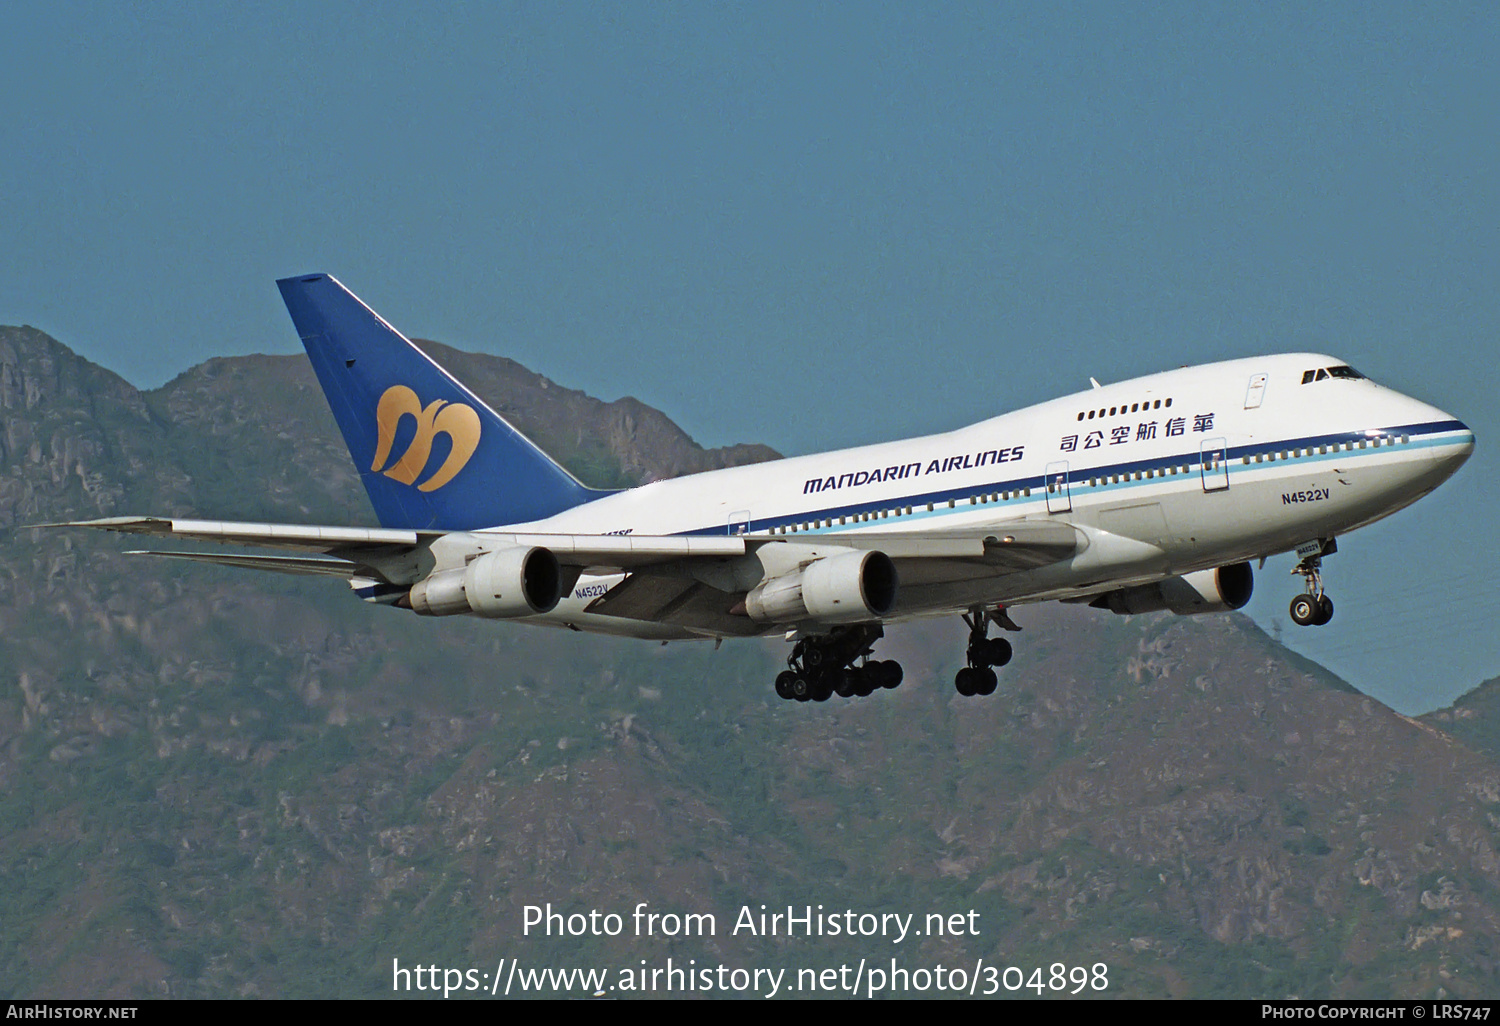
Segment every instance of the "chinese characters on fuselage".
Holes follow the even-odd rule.
[[[1157,440],[1159,425],[1162,429],[1161,437],[1170,438],[1184,435],[1187,431],[1187,417],[1175,417],[1168,420],[1162,426],[1159,421],[1140,422],[1133,429],[1128,425],[1122,425],[1109,429],[1109,441],[1105,442],[1104,430],[1093,430],[1082,436],[1082,449],[1100,448],[1105,445],[1118,445],[1136,441]],[[1213,430],[1214,413],[1193,415],[1191,432],[1205,433]],[[1079,449],[1080,435],[1072,434],[1061,437],[1059,449],[1064,452],[1073,452]]]

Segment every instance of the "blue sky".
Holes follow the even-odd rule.
[[[200,4],[24,5],[8,13],[0,68],[0,323],[31,323],[141,386],[154,386],[214,354],[299,351],[272,281],[307,270],[332,272],[407,333],[510,356],[562,383],[610,399],[630,394],[663,409],[706,445],[761,440],[793,454],[946,429],[1104,380],[1230,356],[1308,348],[1336,353],[1377,379],[1456,413],[1477,430],[1480,448],[1459,477],[1411,510],[1344,540],[1327,568],[1338,616],[1320,633],[1291,627],[1286,556],[1259,577],[1253,616],[1404,712],[1427,708],[1500,671],[1500,604],[1487,565],[1495,547],[1495,412],[1500,150],[1500,8],[1457,4],[596,5]]]

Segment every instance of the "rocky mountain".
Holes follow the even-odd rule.
[[[1453,736],[1472,748],[1493,758],[1500,759],[1500,676],[1483,682],[1460,697],[1448,707],[1423,715],[1420,721]]]
[[[1456,737],[1458,721],[1405,719],[1276,644],[1242,616],[1122,618],[1061,605],[1018,610],[1017,656],[991,698],[960,698],[951,687],[964,629],[948,620],[893,627],[881,651],[908,668],[900,690],[820,706],[780,702],[770,689],[781,643],[663,646],[412,615],[356,603],[339,585],[123,556],[118,538],[17,527],[52,518],[160,511],[289,520],[369,518],[352,469],[306,365],[292,358],[215,359],[145,394],[30,328],[0,335],[0,641],[0,995],[33,996],[379,996],[391,993],[395,966],[437,966],[494,975],[502,958],[529,970],[599,967],[617,974],[665,965],[786,970],[782,993],[823,980],[798,971],[878,966],[910,972],[960,969],[1006,995],[1055,986],[1051,966],[1082,967],[1090,996],[1484,996],[1500,984],[1500,768],[1492,749]],[[773,455],[759,446],[705,453],[660,414],[627,400],[599,404],[503,361],[443,351],[438,359],[593,483],[638,480]],[[760,906],[917,917],[909,936],[765,936],[732,927]],[[528,905],[620,915],[620,933],[524,930]],[[666,918],[640,937],[631,914],[641,904]],[[712,936],[684,932],[687,914],[714,916]]]

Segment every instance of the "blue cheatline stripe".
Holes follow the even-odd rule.
[[[757,522],[752,516],[751,529],[760,536],[772,528],[911,507],[913,513],[855,523],[836,524],[777,536],[786,538],[869,527],[885,519],[911,520],[973,510],[985,505],[999,506],[1040,502],[1045,499],[1045,475],[1032,476],[803,511]],[[1405,435],[1411,440],[1401,448],[1428,448],[1473,439],[1472,432],[1460,421],[1450,420],[1359,431],[1281,439],[1227,448],[1225,459],[1231,478],[1262,467],[1290,462],[1280,460],[1246,465],[1241,461],[1286,450],[1339,445]],[[1069,488],[1087,488],[1091,495],[1188,476],[1201,471],[1201,451],[1194,450],[1172,456],[1092,467],[1069,467]],[[1317,453],[1295,459],[1302,464],[1363,454],[1364,450]],[[729,529],[725,523],[678,533],[687,536],[724,535]],[[1015,491],[1016,497],[969,505],[968,498]],[[1129,475],[1131,479],[1090,486],[1089,480]],[[1431,436],[1463,431],[1466,439],[1438,439]],[[1369,453],[1383,452],[1386,446],[1374,446]],[[1153,474],[1142,480],[1134,480],[1134,474]],[[1178,474],[1161,473],[1173,467],[1179,468]],[[1189,468],[1185,476],[1179,469],[1185,466]]]

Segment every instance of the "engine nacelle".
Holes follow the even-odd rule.
[[[436,616],[472,613],[489,618],[506,618],[536,615],[551,611],[561,598],[562,584],[561,567],[555,555],[546,548],[516,546],[483,554],[470,561],[466,567],[433,574],[412,587],[409,594],[411,608],[419,614]]]
[[[884,553],[870,550],[845,553],[816,560],[801,570],[763,582],[747,594],[745,602],[746,613],[759,622],[788,623],[811,620],[827,624],[857,623],[885,615],[894,607],[898,578],[894,564]]]
[[[1122,615],[1152,612],[1168,609],[1177,614],[1184,615],[1239,610],[1249,601],[1253,590],[1253,571],[1247,561],[1218,568],[1170,578],[1151,584],[1118,590],[1101,596],[1089,604],[1094,607],[1105,608]]]

